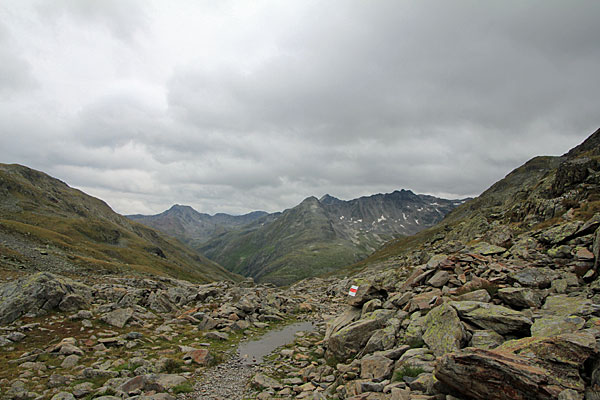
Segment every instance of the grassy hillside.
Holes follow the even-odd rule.
[[[64,183],[43,173],[23,166],[0,164],[0,266],[7,271],[22,270],[54,270],[69,274],[101,274],[112,273],[129,274],[134,273],[162,275],[202,282],[223,279],[237,279],[234,275],[176,240],[143,225],[133,222],[114,212],[102,201],[70,187]]]

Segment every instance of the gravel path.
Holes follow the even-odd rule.
[[[185,395],[185,399],[230,400],[240,400],[249,396],[249,392],[246,388],[247,383],[254,373],[255,367],[244,365],[239,357],[233,357],[232,359],[207,370],[199,379],[194,388],[194,392],[189,393]]]

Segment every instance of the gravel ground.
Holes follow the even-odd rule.
[[[220,364],[208,370],[200,377],[194,388],[194,392],[189,393],[181,397],[185,399],[230,400],[240,400],[249,397],[250,393],[246,387],[247,383],[254,373],[256,367],[244,365],[238,357],[234,357],[228,361]]]

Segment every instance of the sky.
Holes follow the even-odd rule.
[[[25,165],[45,172],[105,201],[120,214],[156,214],[176,203],[189,205],[202,212],[239,214],[254,210],[279,211],[297,204],[307,197],[328,194],[344,199],[403,189],[450,198],[475,196],[535,155],[562,155],[599,128],[600,58],[600,2],[596,0],[561,1],[547,0],[413,0],[243,1],[227,0],[0,0],[0,162]]]

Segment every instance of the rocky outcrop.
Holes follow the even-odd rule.
[[[53,310],[73,311],[86,307],[92,290],[87,286],[64,277],[45,272],[41,272],[0,286],[0,324],[8,324],[27,314],[34,315],[41,315]]]

